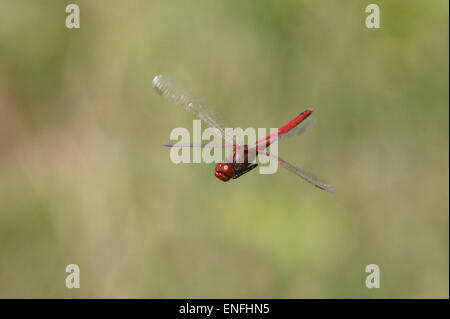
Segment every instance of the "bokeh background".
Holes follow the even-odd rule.
[[[270,298],[449,298],[449,83],[448,0],[421,1],[340,1],[336,0],[184,1],[76,1],[81,11],[81,29],[65,28],[65,6],[73,1],[47,0],[41,1],[1,0],[0,21],[0,297],[117,298],[217,298],[221,297]],[[160,73],[175,78],[211,100],[232,124],[243,127],[277,127],[308,107],[314,107],[317,124],[304,135],[280,142],[279,152],[286,160],[318,175],[338,188],[338,195],[322,192],[281,168],[276,175],[251,174],[225,184],[213,177],[214,164],[172,164],[168,149],[161,147],[174,127],[192,127],[192,115],[162,99],[151,89],[151,78]],[[365,28],[365,6],[376,2],[381,8],[381,30]],[[365,288],[365,266],[374,262],[381,268],[381,289]],[[65,267],[74,262],[81,268],[81,289],[65,288]]]

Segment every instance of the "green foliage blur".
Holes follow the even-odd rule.
[[[299,0],[96,1],[80,0],[81,29],[65,28],[65,6],[73,1],[47,0],[39,1],[1,0],[0,21],[0,297],[5,298],[228,298],[449,298],[449,31],[448,1],[377,1]],[[317,124],[303,135],[280,142],[278,151],[284,159],[321,177],[339,189],[337,195],[320,191],[282,168],[274,175],[260,175],[255,171],[225,184],[214,177],[214,164],[172,164],[168,149],[162,147],[173,127],[192,127],[192,116],[158,96],[150,87],[153,76],[164,73],[207,97],[235,127],[277,127],[310,106]],[[73,262],[81,268],[81,289],[65,288],[65,267]],[[381,8],[381,29],[367,29],[365,6],[376,2]],[[365,266],[374,263],[381,267],[380,289],[365,288]]]

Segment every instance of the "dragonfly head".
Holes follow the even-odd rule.
[[[218,163],[215,168],[215,176],[219,179],[225,182],[232,178],[234,174],[232,168],[230,164],[226,163]]]

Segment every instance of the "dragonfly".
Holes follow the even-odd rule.
[[[274,142],[287,137],[301,134],[314,124],[314,122],[305,123],[301,125],[314,111],[310,108],[298,114],[275,132],[264,138],[257,141],[252,145],[246,145],[235,141],[234,137],[227,134],[225,128],[231,128],[226,122],[223,117],[209,101],[189,88],[178,82],[170,78],[163,75],[156,75],[152,82],[153,87],[157,93],[176,105],[190,112],[206,126],[217,129],[221,136],[232,148],[231,154],[223,161],[216,164],[214,174],[220,180],[226,182],[232,179],[236,179],[249,172],[259,165],[253,162],[258,155],[266,156],[277,161],[280,165],[309,183],[320,189],[333,193],[337,192],[336,188],[312,174],[291,164],[277,156],[266,152],[266,149]],[[176,146],[189,147],[204,147],[206,144],[195,144],[182,145],[171,143],[167,143],[162,146],[172,147]]]

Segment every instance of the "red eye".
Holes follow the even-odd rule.
[[[230,177],[231,177],[232,173],[232,170],[230,165],[226,164],[225,163],[222,167],[222,172],[226,175]]]
[[[221,180],[223,181],[227,181],[231,178],[233,177],[233,172],[231,167],[229,164],[219,163],[216,165],[215,172],[215,176]]]

